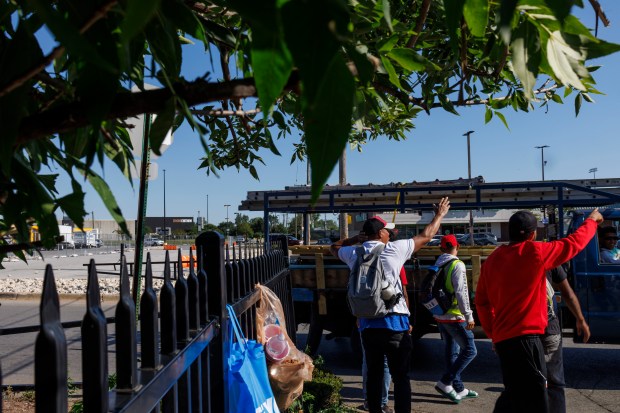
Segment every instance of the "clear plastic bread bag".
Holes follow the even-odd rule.
[[[308,355],[297,349],[287,333],[285,316],[280,300],[272,290],[257,283],[257,287],[260,291],[260,299],[257,310],[256,324],[257,330],[257,341],[264,345],[267,358],[270,383],[279,409],[284,412],[292,403],[297,398],[302,394],[304,381],[311,381],[314,367],[312,360]]]

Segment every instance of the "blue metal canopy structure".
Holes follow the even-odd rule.
[[[250,191],[238,210],[263,211],[267,224],[269,214],[274,212],[311,214],[329,212],[333,213],[366,211],[383,212],[396,210],[402,212],[433,209],[433,204],[443,197],[449,196],[452,210],[529,208],[548,207],[557,208],[560,234],[563,232],[564,209],[570,207],[599,207],[620,203],[620,178],[546,181],[486,183],[481,176],[470,180],[464,179],[418,183],[394,183],[383,185],[360,185],[326,186],[317,201],[312,205],[310,186],[287,187],[283,190],[257,191]],[[268,237],[268,227],[264,232]]]

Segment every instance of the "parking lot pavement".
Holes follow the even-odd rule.
[[[478,399],[465,400],[456,405],[439,395],[434,389],[434,385],[441,375],[444,367],[443,355],[444,347],[438,334],[429,334],[416,342],[412,354],[412,365],[411,370],[413,411],[419,413],[461,412],[474,413],[487,413],[493,411],[494,405],[503,388],[499,363],[488,339],[476,339],[478,355],[464,372],[463,379],[467,388],[477,391],[480,395]],[[600,344],[574,344],[570,338],[564,338],[564,352],[567,387],[567,412],[591,413],[620,412],[620,346]],[[348,339],[322,340],[318,353],[325,359],[325,363],[332,371],[343,379],[344,385],[341,394],[345,404],[354,408],[359,408],[363,402],[361,376],[361,359],[351,352]],[[297,340],[303,345],[305,341],[305,333],[301,330]],[[389,405],[393,406],[393,398],[391,393]]]
[[[13,278],[43,278],[46,265],[51,264],[56,278],[86,278],[87,274],[86,267],[92,258],[98,264],[120,264],[120,250],[107,247],[76,250],[42,251],[40,255],[28,257],[27,263],[15,258],[9,261],[3,261],[2,265],[6,268],[0,270],[0,279]],[[152,261],[157,262],[163,261],[165,257],[165,252],[162,247],[146,247],[143,251],[143,261],[146,261],[146,254],[150,252]],[[134,262],[135,249],[131,248],[124,251],[128,262]],[[97,269],[103,271],[117,271],[119,266],[105,265]],[[181,246],[183,254],[188,254],[189,246]],[[176,251],[171,251],[170,256],[172,260],[176,259]],[[114,274],[102,274],[99,276],[117,276]]]

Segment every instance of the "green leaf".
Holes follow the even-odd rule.
[[[472,34],[477,37],[484,37],[486,33],[486,29],[489,17],[489,0],[465,0],[465,3],[463,13],[469,29]]]
[[[458,34],[460,29],[461,19],[463,16],[463,11],[465,0],[448,0],[444,1],[445,15],[445,19],[448,31],[450,45],[454,51],[459,49],[459,36]]]
[[[116,73],[117,69],[106,59],[101,56],[95,47],[87,41],[85,36],[81,35],[78,29],[69,21],[62,16],[58,10],[54,8],[54,3],[47,0],[30,0],[29,2],[58,40],[64,45],[71,55],[80,56],[98,67],[111,73]],[[95,3],[93,3],[93,10],[95,7]]]
[[[265,119],[268,117],[271,108],[275,101],[281,94],[291,74],[293,65],[292,58],[283,41],[280,31],[270,32],[263,30],[254,30],[253,35],[254,40],[251,54],[255,80],[260,102]]]
[[[587,93],[581,93],[584,99],[585,100],[590,103],[595,103],[594,99]]]
[[[343,151],[346,145],[351,129],[351,122],[353,102],[355,90],[355,82],[341,54],[334,54],[331,63],[326,69],[326,76],[317,93],[315,102],[304,111],[306,138],[309,159],[312,166],[312,202],[315,202]]]
[[[551,97],[552,100],[557,103],[562,104],[563,104],[562,98],[557,94],[555,93],[553,93]]]
[[[402,87],[398,76],[396,72],[394,67],[390,61],[390,60],[383,56],[381,56],[381,61],[383,65],[383,66],[388,74],[389,81],[395,86],[400,89],[402,89]]]
[[[119,226],[123,233],[129,235],[129,231],[123,217],[122,212],[108,184],[98,175],[91,170],[87,171],[82,168],[78,168],[97,192],[107,209]]]
[[[73,191],[72,193],[61,198],[58,198],[56,202],[62,210],[79,227],[83,227],[83,219],[87,214],[84,207],[84,200],[85,194],[82,190],[81,186],[74,180],[72,180],[72,185]]]
[[[493,111],[487,106],[485,109],[485,124],[488,124],[492,119],[493,115]]]
[[[27,114],[27,105],[30,89],[30,82],[26,84],[7,95],[0,98],[0,125],[2,125],[2,145],[0,145],[0,167],[4,176],[10,176],[11,163],[15,152],[14,147],[18,134],[20,123]]]
[[[574,4],[574,0],[545,0],[545,2],[552,11],[561,24],[564,24],[565,19],[570,15],[570,11]]]
[[[575,111],[575,116],[578,116],[579,113],[582,105],[582,97],[581,93],[578,93],[575,97],[575,103],[574,101]]]
[[[382,4],[383,16],[388,27],[391,32],[395,31],[394,30],[392,26],[392,22],[390,4],[389,0],[382,0]]]
[[[176,27],[169,22],[162,14],[158,12],[155,18],[151,19],[145,30],[146,36],[151,52],[157,61],[163,68],[167,75],[171,76],[173,81],[177,79],[180,73],[181,65],[181,45],[176,31]]]
[[[151,149],[156,155],[161,156],[161,151],[160,153],[161,146],[167,134],[171,132],[175,120],[176,112],[176,99],[174,96],[166,101],[163,111],[159,112],[151,126],[149,134],[149,144]]]
[[[434,64],[424,57],[409,48],[399,48],[391,50],[388,54],[389,57],[398,63],[407,70],[418,72],[429,70],[440,70],[440,67]]]
[[[500,112],[499,111],[495,111],[495,115],[500,119],[506,128],[506,129],[510,130],[510,128],[509,128],[506,120],[504,115]]]
[[[555,76],[562,84],[571,86],[582,91],[587,89],[581,81],[579,76],[576,71],[581,64],[580,61],[584,59],[579,50],[572,49],[564,40],[560,32],[557,31],[552,33],[547,41],[546,50],[547,60]]]
[[[377,43],[377,48],[379,52],[388,52],[392,50],[396,45],[400,39],[400,36],[396,34],[384,39],[380,39]]]
[[[538,74],[538,70],[541,60],[540,40],[536,29],[531,23],[527,22],[520,26],[514,34],[511,46],[512,54],[512,68],[515,74],[521,81],[525,95],[530,100],[533,96],[533,91]]]
[[[500,4],[500,19],[499,23],[500,29],[500,34],[504,43],[507,45],[511,43],[512,20],[516,10],[517,5],[520,0],[502,0]]]
[[[207,42],[207,36],[202,22],[197,17],[182,1],[174,0],[165,0],[162,4],[162,11],[171,22],[184,32],[203,42],[206,46]],[[209,29],[213,31],[212,36],[220,41],[224,41],[230,44],[232,38],[232,48],[234,45],[234,37],[230,32],[219,25],[209,20],[204,21],[209,24]]]
[[[120,27],[121,31],[121,39],[123,43],[127,43],[137,34],[141,32],[159,7],[161,0],[126,0],[126,11]]]

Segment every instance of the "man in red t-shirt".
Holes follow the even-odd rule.
[[[500,360],[505,390],[497,401],[494,412],[548,412],[544,353],[540,338],[547,325],[547,296],[545,272],[552,269],[569,260],[584,248],[594,235],[598,224],[604,220],[596,208],[581,227],[564,239],[550,242],[535,242],[537,222],[533,214],[527,211],[517,211],[509,220],[509,244],[498,247],[483,264],[475,298],[476,307],[483,329],[492,340]]]

